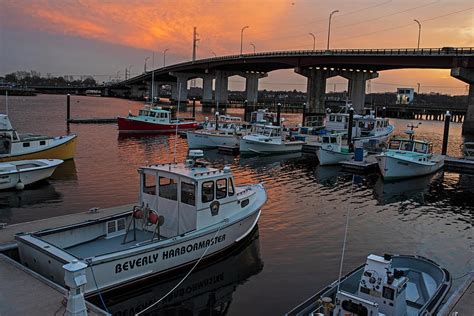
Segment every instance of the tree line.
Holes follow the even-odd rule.
[[[42,76],[41,73],[33,70],[29,71],[18,71],[7,74],[2,78],[0,76],[0,81],[3,81],[4,85],[25,87],[34,86],[74,86],[79,87],[90,86],[94,86],[98,85],[95,79],[91,76],[73,76],[69,75],[59,76],[54,76],[49,73],[46,74],[46,76]]]

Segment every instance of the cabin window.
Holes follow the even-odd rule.
[[[152,174],[143,174],[143,188],[144,186],[143,192],[147,194],[154,195],[156,195],[156,176]]]
[[[337,143],[337,138],[335,137],[331,137],[331,143]]]
[[[337,117],[336,115],[336,122],[342,122],[342,116],[338,115]]]
[[[214,200],[214,182],[212,181],[207,181],[202,184],[202,203],[205,203],[210,202]]]
[[[400,141],[391,141],[389,144],[389,149],[394,150],[398,150],[400,147]]]
[[[412,151],[413,149],[413,143],[411,142],[403,142],[402,144],[402,148],[400,149],[407,151]]]
[[[365,126],[363,121],[359,121],[359,126],[360,128],[364,128]]]
[[[216,198],[219,199],[225,198],[227,195],[227,180],[228,179],[224,178],[216,181]]]
[[[229,196],[233,196],[235,194],[233,180],[232,178],[229,178],[228,185],[228,194]]]
[[[380,126],[380,121],[377,121],[376,123],[376,127],[379,128]]]
[[[394,300],[394,296],[395,292],[394,289],[392,289],[388,287],[384,286],[383,289],[383,297],[385,298],[393,301]]]
[[[323,143],[329,143],[330,142],[330,138],[328,137],[323,137]]]
[[[23,142],[23,147],[30,147],[30,143],[29,142],[25,142],[24,144]]]
[[[176,180],[170,178],[164,177],[159,177],[159,196],[167,199],[177,201],[177,184]]]
[[[120,231],[125,229],[125,220],[123,217],[122,219],[118,219],[117,222],[117,230]]]
[[[330,121],[333,122],[335,121],[335,116],[333,115],[332,114],[329,118]]]
[[[415,147],[414,151],[418,153],[426,153],[427,147],[427,145],[422,143],[415,143]]]
[[[244,199],[246,200],[242,200],[241,204],[241,208],[242,208],[246,207],[249,203],[249,199]]]
[[[150,117],[156,117],[156,113],[154,112],[150,112]]]
[[[181,202],[192,206],[195,206],[195,185],[190,183],[182,182],[181,183]]]
[[[46,141],[40,141],[40,145],[45,145],[46,143]]]
[[[107,222],[107,234],[115,233],[116,229],[115,221],[111,221]]]

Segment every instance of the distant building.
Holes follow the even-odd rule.
[[[396,104],[412,104],[414,99],[414,89],[412,88],[397,88],[397,97]]]

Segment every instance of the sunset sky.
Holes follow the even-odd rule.
[[[266,51],[312,49],[313,39],[308,33],[316,34],[316,49],[325,49],[327,41],[328,17],[332,10],[340,10],[332,19],[331,48],[413,48],[417,45],[418,27],[413,18],[422,22],[421,47],[474,47],[474,5],[472,0],[422,0],[418,1],[398,0],[334,0],[330,1],[302,0],[161,0],[146,1],[54,0],[49,1],[2,0],[0,15],[0,75],[19,70],[34,70],[55,75],[94,75],[101,83],[119,75],[123,79],[125,67],[132,65],[131,71],[133,76],[143,72],[145,59],[155,53],[155,67],[163,66],[163,49],[168,48],[167,64],[191,60],[193,26],[197,27],[200,39],[197,56],[201,58],[238,53],[240,49],[240,30],[242,26],[249,25],[244,37],[244,51],[253,53],[252,42],[256,47],[257,52]],[[381,72],[378,79],[372,80],[371,91],[395,91],[399,86],[415,87],[418,81],[421,85],[421,92],[435,91],[452,94],[466,94],[465,84],[450,77],[448,70],[403,70]],[[273,72],[266,78],[261,80],[260,89],[289,89],[306,90],[305,79],[287,70]],[[347,81],[339,77],[329,80],[328,89],[341,91],[346,89]],[[230,89],[244,89],[244,79],[233,76],[230,80]],[[151,57],[148,61],[148,70],[152,65]]]

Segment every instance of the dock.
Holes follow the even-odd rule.
[[[367,172],[376,171],[378,168],[378,164],[376,159],[374,155],[367,155],[369,156],[365,157],[363,161],[354,161],[356,160],[346,161],[341,163],[342,169],[346,171],[358,173],[363,173]]]
[[[218,146],[218,152],[223,154],[236,155],[239,153],[240,149],[240,147],[238,146],[229,146],[221,145],[223,146]]]
[[[0,315],[62,315],[65,311],[67,290],[61,286],[52,282],[47,279],[23,266],[18,262],[7,256],[2,252],[8,252],[17,247],[14,238],[16,234],[23,232],[28,232],[37,231],[54,227],[64,226],[76,223],[113,215],[128,211],[133,208],[133,204],[120,206],[102,209],[93,209],[89,211],[43,219],[34,221],[8,225],[0,229],[0,281]],[[109,315],[98,307],[86,301],[89,315]]]
[[[454,172],[465,173],[474,174],[474,160],[465,159],[461,158],[446,156],[445,160],[445,164],[444,167],[446,171],[450,171]]]
[[[76,124],[110,124],[117,123],[117,118],[84,118],[80,119],[69,119],[68,118],[67,123]]]
[[[448,300],[438,313],[439,315],[454,316],[471,315],[474,310],[474,271],[472,271],[469,276],[466,280],[456,291]]]

